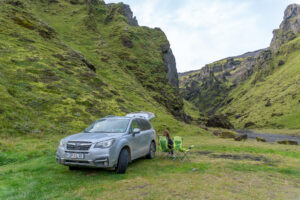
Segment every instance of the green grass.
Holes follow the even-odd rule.
[[[38,139],[32,136],[13,137],[6,137],[1,142],[7,145],[0,150],[5,153],[15,161],[0,165],[0,199],[115,199],[119,198],[126,199],[200,199],[204,198],[215,199],[226,199],[230,198],[239,199],[295,199],[299,198],[300,177],[299,162],[300,155],[297,147],[272,144],[264,144],[253,141],[237,142],[230,139],[221,139],[208,135],[199,135],[194,127],[190,136],[183,132],[173,132],[173,135],[183,135],[185,147],[194,143],[195,147],[190,156],[192,162],[182,162],[156,158],[154,160],[140,159],[130,164],[127,173],[123,175],[118,175],[109,170],[93,169],[85,169],[73,171],[69,171],[67,167],[55,163],[55,151],[61,136],[55,135],[46,135]],[[249,156],[238,160],[215,157],[220,155]],[[261,157],[266,160],[256,160],[246,159],[253,157]],[[27,159],[19,159],[20,155],[24,155]],[[204,155],[200,152],[210,152]]]

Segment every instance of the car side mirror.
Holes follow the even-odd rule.
[[[142,131],[138,128],[134,128],[133,131],[133,135],[138,134]]]

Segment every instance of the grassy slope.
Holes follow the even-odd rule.
[[[242,128],[246,122],[254,122],[257,127],[280,128],[300,129],[300,86],[299,82],[300,78],[300,48],[299,50],[300,42],[300,36],[298,38],[282,46],[278,55],[274,58],[272,60],[273,65],[276,66],[279,60],[284,60],[286,64],[275,68],[271,75],[265,76],[263,80],[256,83],[257,84],[252,84],[253,80],[258,76],[254,74],[251,79],[235,89],[230,93],[228,98],[234,97],[234,99],[230,104],[221,109],[222,112],[227,113],[239,114],[243,117],[235,120],[233,115],[231,119],[236,128]],[[265,106],[267,102],[269,98],[272,106]]]
[[[170,115],[170,111],[175,108],[180,108],[181,103],[176,91],[167,81],[161,54],[161,45],[167,43],[166,37],[160,30],[129,26],[125,18],[117,12],[112,12],[113,8],[119,9],[120,3],[109,10],[102,4],[97,6],[77,4],[73,5],[66,1],[59,1],[59,3],[48,3],[48,1],[22,1],[25,8],[21,6],[14,6],[1,2],[0,23],[0,100],[0,125],[2,134],[40,134],[73,133],[81,130],[94,120],[103,116],[112,114],[123,115],[128,112],[143,110],[152,111],[158,115],[157,128],[170,122],[171,126],[183,126]],[[121,37],[129,37],[133,44],[133,48],[128,48],[122,45]],[[73,52],[78,52],[97,69],[95,73],[82,61],[81,55]],[[113,18],[106,23],[106,17],[111,14]],[[90,8],[92,14],[88,15]],[[95,19],[95,24],[91,23]]]

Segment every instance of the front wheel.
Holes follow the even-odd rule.
[[[117,167],[116,168],[116,173],[119,174],[123,174],[125,173],[128,166],[128,160],[129,154],[127,149],[122,149],[122,151],[120,153]]]
[[[149,152],[146,157],[149,159],[153,159],[155,156],[155,143],[152,141],[150,145]]]

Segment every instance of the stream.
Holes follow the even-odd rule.
[[[256,139],[256,137],[260,137],[266,139],[267,142],[275,142],[284,140],[288,140],[297,141],[299,145],[300,143],[300,137],[296,136],[287,135],[279,134],[268,134],[256,132],[249,130],[234,130],[237,132],[241,134],[247,134],[249,139]]]

